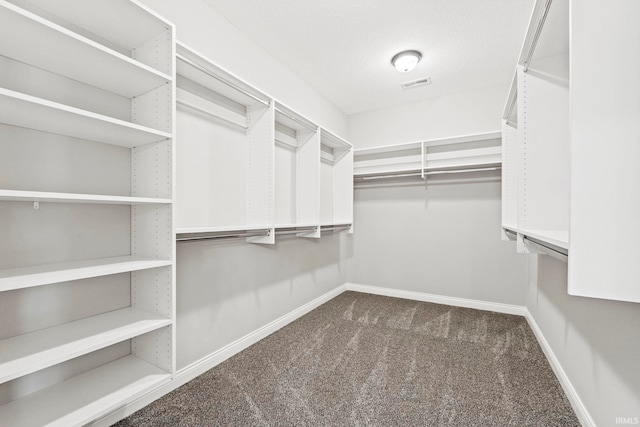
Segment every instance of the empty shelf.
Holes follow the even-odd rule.
[[[24,94],[6,89],[0,87],[0,121],[6,124],[26,128],[119,146],[130,148],[164,140],[171,138],[171,134],[117,119]]]
[[[158,315],[133,308],[125,308],[53,327],[5,339],[0,342],[0,383],[14,379],[111,345],[143,334],[171,324],[171,320]]]
[[[31,201],[46,202],[69,203],[117,204],[127,205],[144,204],[168,204],[173,203],[171,199],[148,198],[138,197],[99,195],[72,193],[59,193],[30,191],[10,190],[0,190],[0,201]]]
[[[5,291],[50,284],[95,277],[167,266],[173,263],[169,260],[159,260],[133,256],[123,256],[98,259],[51,264],[29,267],[0,270],[0,291]]]
[[[11,4],[3,1],[0,5],[0,20],[3,24],[0,30],[0,54],[30,65],[130,98],[143,94],[172,80],[170,76],[157,71],[126,56],[105,47]],[[12,36],[20,33],[20,37]]]
[[[119,407],[144,395],[170,380],[170,374],[133,356],[127,356],[47,388],[0,406],[0,419],[3,425],[27,427],[45,426],[68,427],[81,426],[111,412]]]

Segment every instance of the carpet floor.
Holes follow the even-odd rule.
[[[116,424],[116,426],[409,426],[580,426],[578,421],[532,332],[523,317],[351,292],[345,292],[242,352]]]

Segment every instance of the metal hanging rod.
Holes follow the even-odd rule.
[[[221,116],[201,108],[194,105],[185,101],[177,99],[175,103],[179,104],[203,114],[210,116],[229,124],[239,127],[243,129],[249,129],[249,127],[241,124],[230,119]]]
[[[271,229],[262,229],[260,230],[245,230],[231,231],[213,232],[209,233],[205,232],[201,233],[186,233],[177,235],[176,241],[180,242],[189,241],[201,240],[224,239],[255,237],[265,237],[270,235]]]
[[[295,122],[312,131],[317,131],[317,126],[310,125],[310,124],[298,118],[287,113],[276,107],[275,111],[283,115],[289,119]]]
[[[289,227],[280,229],[276,229],[275,234],[278,235],[283,235],[294,234],[303,233],[314,232],[317,230],[317,226],[309,226],[305,227]]]
[[[347,229],[351,228],[352,224],[335,224],[337,225],[321,226],[321,232],[333,232]]]
[[[493,166],[493,167],[466,169],[435,170],[425,170],[424,175],[449,174],[460,173],[478,172],[487,171],[500,170],[502,166]],[[366,180],[372,180],[392,178],[412,177],[417,176],[422,177],[423,175],[421,172],[417,172],[413,173],[381,175],[379,175],[354,177],[357,179]]]
[[[552,0],[547,0],[545,4],[542,16],[538,22],[536,29],[524,62],[523,63],[523,71],[527,72],[534,53],[545,23],[547,17],[551,6]]]
[[[511,238],[516,239],[517,239],[517,233],[511,230],[507,229],[503,229],[505,233],[511,237]]]
[[[568,251],[562,249],[541,241],[527,236],[523,236],[523,240],[529,245],[533,246],[538,251],[553,257],[560,260],[564,262],[568,262]]]
[[[217,80],[235,90],[245,95],[266,106],[268,106],[269,102],[264,100],[232,83],[221,77],[213,73],[204,67],[189,59],[180,54],[176,54],[176,58],[195,68],[209,76]]]

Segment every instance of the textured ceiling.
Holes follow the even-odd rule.
[[[235,0],[203,0],[297,74],[346,114],[350,114],[498,84],[508,83],[511,79],[535,0]],[[422,51],[423,59],[414,71],[399,74],[390,64],[391,56],[407,48]],[[432,77],[433,85],[403,90],[399,84],[425,76]]]

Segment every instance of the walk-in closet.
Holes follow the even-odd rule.
[[[640,53],[640,3],[636,0],[406,0],[294,2],[281,0],[0,0],[0,427],[143,426],[612,426],[640,424]]]

